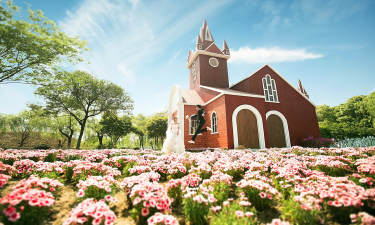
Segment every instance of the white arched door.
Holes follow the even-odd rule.
[[[265,141],[264,136],[263,123],[262,118],[258,110],[254,107],[250,105],[245,104],[239,106],[233,111],[232,118],[233,135],[234,143],[234,148],[238,148],[239,146],[243,146],[249,148],[265,148]]]

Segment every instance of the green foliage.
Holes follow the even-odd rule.
[[[204,225],[208,224],[207,219],[207,213],[208,215],[210,205],[206,205],[204,202],[200,203],[196,201],[193,200],[193,197],[189,198],[187,198],[183,199],[183,207],[186,221],[189,221],[190,224],[199,225]]]
[[[230,188],[227,183],[223,182],[218,182],[220,183],[215,183],[213,186],[213,194],[215,198],[217,201],[216,203],[219,205],[221,205],[224,201],[228,199],[230,191]]]
[[[282,204],[280,212],[281,212],[281,216],[284,220],[288,220],[289,221],[293,224],[302,225],[311,225],[320,224],[320,222],[321,212],[317,210],[312,209],[310,210],[305,210],[301,208],[300,204],[291,198],[283,201]]]
[[[176,210],[181,206],[183,193],[182,194],[181,184],[178,184],[177,187],[173,187],[168,189],[168,195],[172,200],[173,198],[172,207],[175,211]]]
[[[332,107],[325,105],[318,106],[316,109],[319,123],[320,130],[323,137],[339,139],[354,138],[370,136],[375,136],[375,115],[374,110],[375,96],[375,92],[374,92],[367,96],[362,95],[350,98],[346,103],[336,106]]]
[[[50,153],[44,158],[44,162],[53,162],[57,161],[57,154],[56,152],[54,153]]]
[[[266,209],[270,208],[274,206],[274,201],[271,199],[266,198],[268,197],[262,198],[260,196],[261,191],[255,188],[248,187],[248,186],[242,189],[241,189],[245,194],[245,195],[248,199],[258,211],[262,211]]]
[[[16,211],[21,212],[21,216],[20,219],[15,222],[12,222],[8,220],[7,219],[3,214],[1,220],[5,225],[30,225],[28,224],[39,225],[44,224],[45,220],[49,218],[50,212],[50,207],[43,207],[31,206],[25,201],[21,202],[23,203],[17,205],[18,210]],[[18,208],[23,207],[22,211]],[[0,210],[3,211],[2,207],[1,206]]]
[[[40,87],[36,90],[36,94],[42,96],[46,101],[46,108],[50,113],[64,112],[72,116],[77,121],[80,126],[80,130],[76,148],[79,149],[86,125],[87,120],[92,117],[98,116],[104,112],[122,110],[127,111],[132,110],[133,106],[132,101],[125,91],[122,88],[115,84],[107,81],[97,79],[87,72],[81,71],[68,72],[66,71],[55,71],[55,74],[52,80],[46,85]]]
[[[34,11],[30,9],[28,11],[28,16],[21,15],[19,20],[16,19],[19,8],[10,1],[4,2],[0,1],[0,31],[1,35],[0,48],[0,83],[7,82],[40,82],[46,79],[46,75],[50,72],[49,68],[59,63],[63,59],[72,62],[80,61],[79,55],[85,48],[85,42],[78,39],[70,37],[59,29],[53,21],[46,18],[41,10]]]
[[[166,115],[164,114],[159,115],[157,114],[149,119],[147,122],[146,127],[148,137],[154,139],[155,148],[159,146],[164,139],[166,134],[168,124],[168,120]]]
[[[223,209],[217,213],[212,213],[214,214],[211,219],[210,224],[215,225],[231,224],[236,225],[253,225],[257,224],[257,222],[255,216],[255,210],[246,209],[249,207],[242,207],[238,204],[237,203],[233,203],[231,204],[223,207]],[[238,211],[247,212],[253,214],[253,216],[248,216],[244,215],[243,217],[238,217],[235,212]]]
[[[332,143],[332,147],[337,147],[341,148],[350,147],[364,147],[375,146],[375,136],[368,136],[370,137],[354,138],[350,138],[338,141],[333,144]]]
[[[124,136],[129,133],[132,129],[132,127],[131,118],[127,116],[119,117],[115,113],[111,112],[106,112],[102,118],[100,122],[101,127],[102,125],[101,131],[106,135],[110,137],[111,143],[110,141],[110,146],[111,148],[115,148],[120,137]]]

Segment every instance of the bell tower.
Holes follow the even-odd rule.
[[[227,44],[224,39],[222,51],[219,49],[215,43],[213,37],[207,24],[205,19],[198,35],[196,44],[196,48],[194,52],[190,50],[187,61],[187,67],[190,72],[190,89],[199,89],[200,85],[221,88],[229,88],[227,61],[230,57],[230,53]]]

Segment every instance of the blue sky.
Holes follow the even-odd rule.
[[[24,8],[28,5],[33,9],[42,9],[47,17],[55,21],[67,33],[88,41],[89,50],[84,56],[89,63],[78,64],[74,68],[89,71],[98,78],[110,80],[125,88],[135,102],[135,114],[142,113],[148,115],[166,109],[171,85],[177,84],[188,89],[188,71],[185,66],[188,51],[195,48],[195,41],[203,20],[206,19],[217,45],[221,47],[224,39],[228,42],[232,57],[228,64],[230,83],[234,83],[249,75],[265,64],[269,64],[294,86],[300,78],[311,99],[316,105],[327,104],[333,106],[344,102],[350,97],[375,91],[375,75],[373,71],[375,63],[375,1],[367,0],[316,0],[274,1],[260,0],[246,1],[224,0],[203,1],[197,0],[182,1],[110,0],[67,0],[61,1],[39,0],[15,0],[14,2]],[[1,113],[17,113],[24,109],[28,103],[39,103],[43,101],[33,95],[34,87],[10,84],[0,86]]]

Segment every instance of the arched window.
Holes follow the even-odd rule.
[[[210,132],[214,133],[218,133],[217,122],[217,116],[216,112],[213,112],[211,115],[211,125],[212,131]]]
[[[198,122],[197,118],[198,120],[197,116],[194,116],[194,115],[190,117],[189,128],[189,134],[192,135],[194,134],[198,126]]]
[[[265,101],[268,102],[279,102],[277,92],[275,80],[271,78],[271,77],[268,73],[263,79],[262,77],[262,82],[264,91]]]

